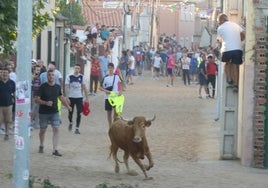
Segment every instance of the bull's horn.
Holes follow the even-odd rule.
[[[145,121],[154,121],[156,117],[155,113],[153,117],[154,118],[147,120]]]
[[[126,119],[121,116],[120,117],[121,119],[125,121],[131,121],[128,119]]]

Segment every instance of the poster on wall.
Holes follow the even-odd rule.
[[[29,82],[27,81],[18,81],[16,84],[16,104],[18,105],[25,104],[29,104],[30,102],[30,96],[31,98],[30,93]]]

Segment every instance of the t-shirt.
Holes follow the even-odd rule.
[[[239,25],[233,22],[227,21],[218,27],[217,32],[217,38],[219,38],[223,39],[222,43],[221,52],[223,52],[235,50],[242,50],[242,44],[240,34],[243,30]]]
[[[109,30],[105,29],[104,29],[100,32],[100,36],[102,40],[107,40],[108,39],[110,34]]]
[[[97,33],[98,31],[97,27],[95,25],[91,30],[91,34]]]
[[[94,76],[99,76],[100,74],[100,62],[96,60],[93,60],[91,64],[91,75]]]
[[[55,83],[59,85],[61,85],[60,80],[61,79],[63,78],[61,72],[60,71],[56,69],[54,72],[55,76]],[[47,78],[47,72],[44,72],[40,74],[41,83],[43,84],[44,83],[48,81]]]
[[[119,92],[118,87],[118,83],[122,82],[121,81],[118,75],[114,74],[115,75],[106,75],[103,79],[101,83],[101,86],[104,88],[110,87],[113,86],[113,87],[112,91],[116,93],[117,95]],[[108,97],[108,96],[105,92],[105,99],[109,98]]]
[[[13,103],[12,101],[13,97],[14,92],[15,94],[16,89],[15,82],[13,80],[9,79],[5,84],[1,79],[0,82],[0,106],[6,107],[12,105]]]
[[[197,60],[195,57],[192,57],[190,63],[190,69],[194,70],[198,67]]]
[[[166,63],[168,58],[168,56],[165,52],[161,52],[160,55],[161,58],[164,63]]]
[[[142,53],[139,49],[138,51],[137,49],[135,57],[136,61],[138,61],[138,62],[142,60]]]
[[[15,82],[16,83],[17,76],[15,72],[10,72],[9,74],[9,78]]]
[[[52,86],[51,86],[46,82],[40,86],[39,91],[39,95],[41,100],[48,101],[53,101],[53,102],[52,106],[42,105],[40,103],[39,113],[42,114],[50,114],[57,113],[58,111],[58,97],[62,95],[61,89],[60,85],[56,84],[55,84]]]
[[[176,54],[176,61],[179,61],[180,60],[182,56],[182,52],[178,51]]]
[[[109,61],[109,58],[105,56],[99,56],[99,59],[102,73],[102,77],[104,77],[106,75],[107,71],[108,67],[107,69]]]
[[[82,98],[83,96],[82,89],[82,85],[85,84],[85,79],[84,81],[83,76],[82,74],[74,75],[72,74],[66,77],[66,79],[65,84],[67,85],[68,83],[69,87],[69,96],[67,97],[74,98]]]
[[[214,61],[210,61],[210,59],[207,64],[207,75],[215,75],[217,71],[217,65]]]
[[[128,56],[122,56],[120,59],[120,61],[119,66],[120,70],[127,70],[128,60],[129,60]]]
[[[134,70],[135,68],[135,60],[134,56],[131,55],[129,58],[129,62],[132,61],[132,63],[129,68],[129,69]]]
[[[175,68],[175,60],[174,56],[171,55],[168,60],[167,67],[167,68],[171,68],[171,69]]]
[[[190,68],[190,63],[191,59],[188,57],[184,58],[181,58],[182,65],[182,69],[187,70],[191,69]]]
[[[39,88],[41,84],[41,81],[40,76],[35,76],[32,80],[32,95],[33,97],[38,96],[39,96]]]
[[[160,68],[161,60],[162,60],[160,56],[155,56],[154,58],[154,62],[153,66],[157,68]]]
[[[202,71],[203,69],[203,72],[206,76],[206,68],[205,61],[203,61],[200,63],[199,70],[199,75],[202,76],[203,76],[201,69]]]

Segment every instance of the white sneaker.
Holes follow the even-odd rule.
[[[3,129],[0,129],[0,134],[4,135],[5,133]]]

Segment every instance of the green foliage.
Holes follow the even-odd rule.
[[[18,9],[18,5],[17,0],[6,0],[4,1],[0,1],[0,47],[3,48],[3,54],[5,55],[10,54],[15,52],[14,42],[16,41],[17,37],[17,25]],[[40,12],[44,9],[44,4],[42,0],[39,0],[34,2],[33,9],[33,38],[34,38],[40,34],[40,33],[53,19],[48,12],[42,13],[44,12]]]
[[[58,6],[60,10],[59,11],[63,16],[68,18],[67,24],[70,25],[85,25],[85,24],[82,13],[82,9],[79,3],[75,2],[67,4],[66,5],[65,1],[61,0],[60,2],[59,0],[59,4]]]
[[[9,173],[5,174],[5,177],[8,179],[12,179],[13,178],[13,174],[12,173]]]
[[[45,8],[44,4],[42,0],[38,0],[33,6],[33,26],[32,37],[35,38],[39,35],[44,28],[52,21],[53,21],[53,19],[48,12],[42,13],[40,12]]]
[[[0,1],[0,45],[3,49],[3,52],[12,52],[13,50],[13,46],[15,39],[16,41],[17,35],[16,27],[17,25],[17,1],[15,0],[6,0],[4,1]]]
[[[34,188],[34,185],[41,185],[42,187],[43,188],[61,188],[58,186],[56,186],[51,183],[49,179],[50,178],[46,178],[42,180],[41,178],[37,178],[36,176],[30,176],[29,181],[29,188]]]

